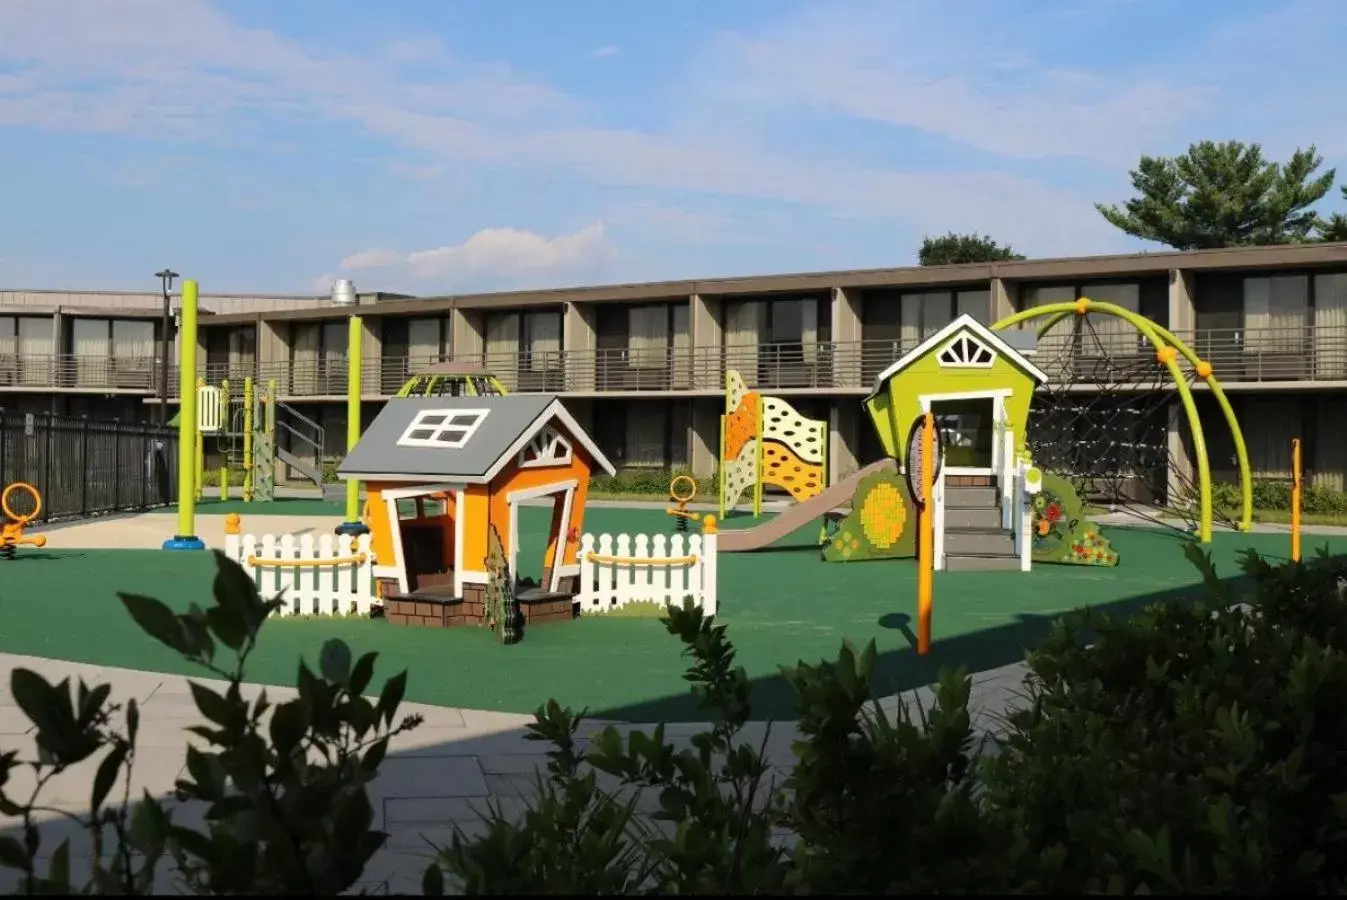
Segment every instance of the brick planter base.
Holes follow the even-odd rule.
[[[391,624],[439,628],[483,625],[485,616],[485,585],[470,584],[464,586],[465,597],[461,599],[441,598],[399,595],[384,587],[384,616]],[[535,597],[522,597],[517,600],[524,625],[542,624],[575,618],[573,598],[569,595],[545,594]]]

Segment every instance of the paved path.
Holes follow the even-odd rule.
[[[377,826],[391,833],[387,847],[370,863],[361,886],[373,892],[417,893],[428,852],[427,841],[447,843],[455,824],[473,831],[477,811],[489,800],[499,801],[508,813],[521,810],[535,771],[545,763],[545,747],[523,738],[530,716],[405,704],[403,714],[421,713],[426,723],[396,740],[372,788]],[[91,683],[111,683],[113,703],[135,697],[141,706],[140,752],[133,785],[133,796],[143,789],[160,796],[169,795],[183,764],[184,748],[190,737],[184,729],[199,720],[184,677],[0,654],[0,749],[19,749],[26,756],[33,746],[26,721],[9,694],[10,672],[17,667],[32,668],[54,683],[67,676]],[[984,731],[992,728],[1021,691],[1024,669],[1017,665],[975,675],[973,694],[976,727]],[[66,773],[44,793],[50,805],[73,813],[87,806],[96,759]],[[790,745],[797,735],[789,723],[773,726],[766,751],[779,772],[793,760]],[[73,829],[59,817],[43,820],[43,855],[53,850]],[[885,699],[881,704],[890,713],[917,697],[929,709],[931,692],[925,689]],[[670,740],[683,745],[704,726],[676,722],[665,728]],[[73,872],[88,873],[88,843],[72,838]],[[171,802],[180,821],[200,822],[200,811]],[[760,742],[768,725],[756,722],[746,730],[745,740]],[[293,695],[293,689],[267,688],[269,696],[282,701]],[[12,888],[13,876],[0,868],[0,893]],[[15,834],[16,820],[0,817],[0,832]],[[26,774],[11,782],[10,793],[23,796],[24,779]],[[609,723],[591,722],[581,729],[585,737]],[[171,873],[163,873],[162,889],[171,889]],[[646,811],[653,804],[641,798]]]

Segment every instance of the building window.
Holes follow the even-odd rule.
[[[407,319],[407,356],[409,368],[413,372],[418,372],[445,359],[448,355],[449,342],[448,337],[448,320],[442,317],[428,317]]]
[[[632,307],[628,310],[627,361],[629,367],[641,369],[665,369],[669,366],[670,330],[670,310],[667,303]]]
[[[154,322],[150,320],[91,318],[72,319],[70,345],[74,371],[64,376],[74,375],[74,386],[139,386],[147,379],[155,357]]]
[[[457,410],[430,409],[419,411],[397,442],[399,446],[462,449],[488,416],[489,410]]]
[[[1138,354],[1143,337],[1132,323],[1113,315],[1098,314],[1086,317],[1094,336],[1083,349],[1083,353],[1090,354],[1096,341],[1099,349],[1107,356]],[[1110,303],[1135,314],[1140,314],[1140,285],[1135,283],[1096,283],[1080,285],[1079,296],[1088,298],[1093,301]]]
[[[534,372],[542,372],[555,370],[561,368],[562,313],[550,311],[530,311],[522,315],[522,335],[529,369]]]
[[[1245,278],[1243,288],[1244,314],[1244,347],[1246,351],[1298,353],[1304,351],[1309,319],[1309,277],[1305,275]]]

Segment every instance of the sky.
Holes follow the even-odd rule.
[[[1202,139],[1257,141],[1275,158],[1311,143],[1347,179],[1347,118],[1341,111],[1339,54],[1347,13],[1341,0],[724,0],[678,4],[615,0],[0,0],[0,288],[157,290],[156,271],[168,265],[212,292],[325,293],[334,278],[351,278],[360,290],[440,294],[520,288],[912,265],[924,234],[983,232],[1034,258],[1153,249],[1109,227],[1092,205],[1130,197],[1128,173],[1142,155],[1171,155]]]

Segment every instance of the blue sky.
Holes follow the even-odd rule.
[[[153,289],[152,272],[168,264],[213,291],[314,292],[343,275],[362,288],[426,293],[913,264],[922,235],[955,230],[987,232],[1033,257],[1142,250],[1102,221],[1091,204],[1127,199],[1127,171],[1143,153],[1168,155],[1206,138],[1259,141],[1276,156],[1311,143],[1347,178],[1347,123],[1337,95],[1347,5],[1335,0],[1074,0],[892,0],[868,2],[749,0],[675,4],[588,0],[386,0],[0,0],[0,288]]]

